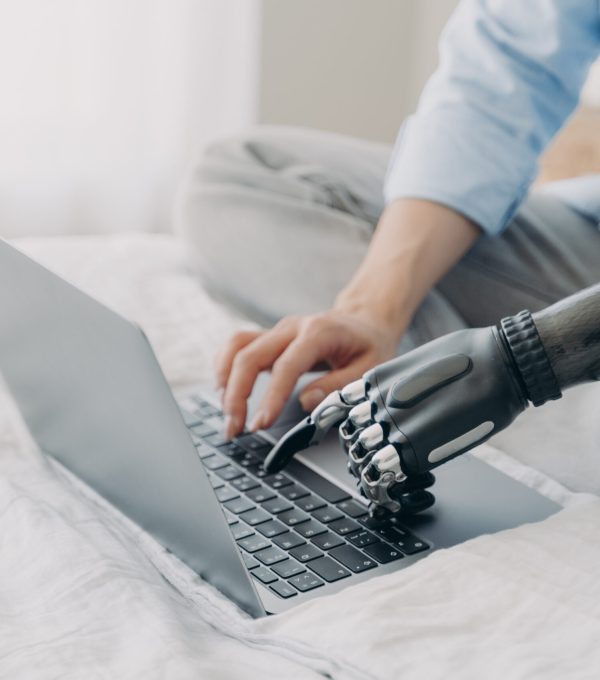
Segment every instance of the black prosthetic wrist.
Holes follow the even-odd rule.
[[[540,406],[549,400],[559,399],[562,395],[557,379],[531,314],[528,310],[524,310],[513,316],[504,318],[500,322],[499,332],[513,361],[526,397],[535,406]]]

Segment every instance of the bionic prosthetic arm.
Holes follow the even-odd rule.
[[[274,472],[282,468],[296,452],[320,441],[332,426],[341,422],[339,429],[341,442],[347,453],[349,471],[355,475],[361,492],[369,500],[372,514],[377,515],[400,511],[414,513],[430,507],[435,501],[428,489],[435,481],[431,470],[481,443],[510,424],[530,404],[540,406],[547,401],[560,398],[564,389],[580,383],[600,379],[600,284],[582,291],[532,315],[527,311],[502,319],[497,326],[457,331],[437,339],[371,370],[360,379],[331,394],[307,417],[281,439],[265,461],[266,470]]]

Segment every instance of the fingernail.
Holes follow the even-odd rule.
[[[255,415],[251,421],[249,425],[249,429],[253,432],[263,427],[268,421],[268,413],[264,410],[259,410]]]
[[[300,403],[305,411],[311,411],[324,399],[326,395],[325,391],[320,388],[314,388],[302,394],[299,398]]]

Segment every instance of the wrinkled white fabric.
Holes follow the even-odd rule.
[[[351,598],[347,592],[307,603],[274,619],[264,619],[256,624],[263,631],[281,634],[314,644],[332,654],[340,654],[379,678],[424,679],[515,680],[597,678],[600,674],[600,500],[594,499],[583,505],[569,508],[539,524],[525,526],[493,536],[484,536],[448,550],[438,551],[416,565],[383,578],[377,578],[354,587]],[[329,625],[317,625],[325,612],[335,612]]]
[[[572,493],[562,485],[488,446],[478,454],[569,507],[545,522],[486,537],[435,554],[409,568],[303,605],[281,616],[253,622],[106,503],[36,451],[5,392],[0,392],[0,678],[231,678],[467,678],[596,678],[600,670],[600,621],[598,565],[600,561],[600,499]],[[208,299],[194,279],[186,273],[177,242],[165,235],[23,240],[18,246],[144,327],[172,386],[207,380],[214,350],[239,322]]]

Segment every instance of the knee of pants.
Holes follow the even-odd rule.
[[[234,246],[224,234],[223,221],[235,207],[240,191],[249,191],[261,171],[259,160],[248,152],[263,133],[251,130],[246,133],[218,140],[202,151],[189,167],[177,192],[174,209],[174,232],[185,241],[193,268],[200,275],[206,273],[207,264],[219,261],[227,254],[228,246]]]
[[[276,264],[286,259],[276,257],[278,248],[286,249],[286,240],[281,227],[288,217],[286,200],[291,194],[277,176],[277,162],[283,162],[283,150],[276,159],[278,146],[274,139],[278,134],[267,127],[218,141],[205,150],[191,166],[178,191],[175,207],[174,231],[185,243],[190,267],[214,296],[259,322],[270,323],[289,311],[283,301],[276,302],[277,296],[273,288],[273,280],[281,280],[280,272],[274,271]]]
[[[294,149],[302,144],[303,135],[307,133],[301,129],[275,126],[256,126],[236,135],[217,140],[204,149],[190,166],[177,193],[175,204],[174,230],[189,243],[193,245],[209,231],[218,227],[218,217],[223,217],[229,207],[234,206],[240,193],[247,195],[255,192],[263,196],[267,193],[283,195],[294,192],[283,177],[279,177],[280,172],[295,161]]]

